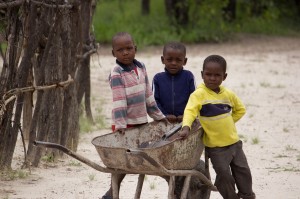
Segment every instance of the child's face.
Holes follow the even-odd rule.
[[[133,42],[131,38],[132,37],[126,36],[119,36],[121,37],[117,37],[113,43],[113,48],[112,53],[114,57],[116,57],[117,60],[123,64],[128,65],[132,65],[134,60],[136,51],[136,47]]]
[[[162,63],[163,63],[168,71],[173,75],[179,72],[183,67],[186,63],[187,62],[187,58],[186,58],[184,53],[181,50],[177,49],[169,48],[167,49],[166,49],[164,54],[161,58]]]
[[[206,87],[218,93],[220,91],[219,87],[226,78],[227,76],[226,71],[225,73],[224,69],[219,63],[215,62],[207,62],[205,66],[203,71],[201,72],[202,76],[203,81],[204,79],[204,85],[205,83]]]

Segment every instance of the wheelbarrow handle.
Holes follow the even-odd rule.
[[[59,144],[49,142],[39,141],[34,141],[33,143],[35,146],[51,148],[57,149],[70,156],[87,165],[101,172],[110,173],[124,173],[124,172],[120,170],[120,171],[113,169],[102,167],[101,165],[97,164],[82,156],[63,146]]]

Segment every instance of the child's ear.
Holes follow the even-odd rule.
[[[135,47],[135,52],[137,52],[137,46],[135,44],[134,49]]]
[[[203,71],[201,71],[201,76],[203,80]]]
[[[164,63],[164,58],[165,57],[161,56],[161,61],[163,65]]]
[[[223,82],[227,77],[227,73],[225,73],[224,75]]]
[[[112,49],[112,54],[114,58],[115,56],[114,51]]]
[[[185,58],[184,61],[183,65],[186,65],[188,58]]]

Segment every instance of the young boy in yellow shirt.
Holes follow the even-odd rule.
[[[201,124],[204,130],[203,142],[205,146],[205,150],[212,163],[214,169],[216,173],[216,177],[215,184],[218,190],[224,199],[255,199],[255,195],[252,189],[252,177],[250,169],[248,165],[246,157],[242,148],[242,142],[239,138],[235,124],[245,113],[245,107],[242,102],[234,92],[220,85],[227,78],[226,68],[227,64],[225,59],[218,55],[211,55],[204,60],[203,69],[201,73],[204,83],[199,85],[197,89],[191,95],[184,112],[182,128],[180,135],[184,140],[188,135],[193,121],[198,117]],[[234,190],[236,185],[238,193]]]

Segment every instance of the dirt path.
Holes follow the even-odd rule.
[[[300,125],[299,119],[300,111],[300,38],[286,38],[242,37],[236,41],[220,44],[204,44],[188,46],[187,51],[188,62],[185,68],[192,71],[196,77],[197,84],[202,83],[200,74],[204,58],[211,54],[219,54],[225,57],[228,63],[228,76],[224,84],[236,92],[246,104],[247,114],[236,124],[241,138],[244,142],[244,149],[253,173],[253,185],[257,198],[272,199],[300,199],[300,136],[298,132]],[[100,198],[110,185],[110,174],[98,172],[87,166],[79,163],[72,158],[66,157],[54,164],[43,164],[38,168],[31,168],[31,174],[23,179],[8,181],[0,180],[0,199],[8,198],[13,199],[38,199],[42,198],[53,199],[63,198],[71,199],[76,198],[81,199],[85,198],[94,199]],[[104,48],[99,51],[99,56],[95,56],[92,63],[92,102],[95,114],[101,106],[109,127],[111,104],[111,97],[107,79],[110,68],[114,62],[110,48]],[[142,192],[142,199],[167,199],[167,183],[159,177],[147,175]],[[143,50],[137,54],[136,58],[144,62],[151,80],[155,73],[164,70],[160,60],[162,48],[155,47]],[[109,128],[103,130],[82,135],[80,141],[78,152],[91,160],[101,164],[100,159],[90,141],[94,137],[110,132]],[[132,199],[134,194],[137,175],[129,175],[123,182],[120,195],[121,199]],[[23,159],[23,153],[21,143],[19,140],[14,159],[14,168],[19,169]],[[211,199],[222,199],[218,193],[212,193]],[[211,174],[214,180],[214,172],[211,168]],[[29,171],[23,169],[20,173]]]

